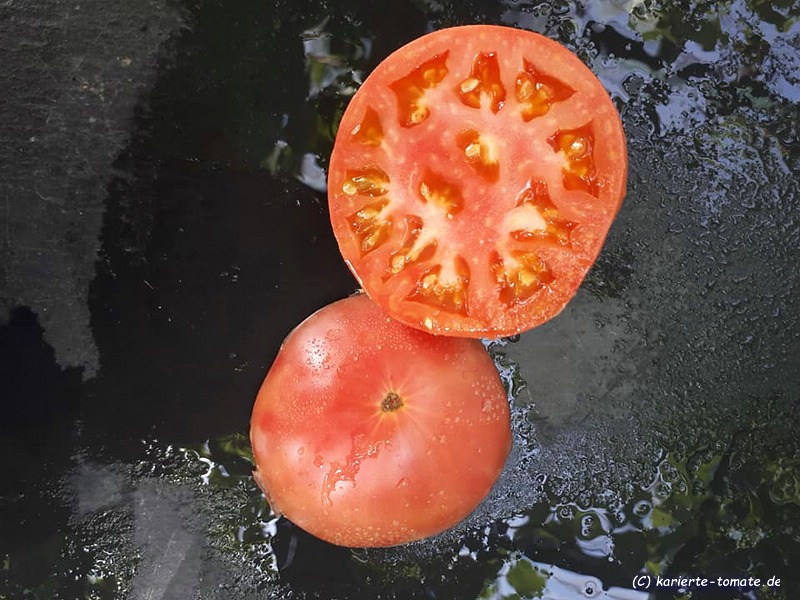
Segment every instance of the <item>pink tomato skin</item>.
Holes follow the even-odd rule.
[[[360,547],[392,546],[435,535],[464,519],[488,493],[501,471],[512,444],[506,393],[491,358],[478,340],[435,336],[393,321],[364,294],[333,303],[313,314],[288,335],[261,387],[252,414],[250,435],[257,469],[254,476],[274,510],[317,537],[341,546]]]

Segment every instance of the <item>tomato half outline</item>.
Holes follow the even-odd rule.
[[[332,303],[309,317],[287,336],[259,391],[252,414],[250,434],[256,467],[253,475],[275,511],[315,536],[334,544],[351,547],[377,547],[397,545],[428,537],[455,525],[471,513],[490,490],[501,471],[511,446],[509,410],[505,391],[492,360],[479,340],[434,336],[394,321],[363,294]]]
[[[343,257],[365,292],[396,320],[438,334],[471,337],[498,337],[516,334],[541,324],[558,314],[574,295],[598,255],[625,194],[627,171],[626,143],[619,115],[603,85],[578,57],[558,43],[536,33],[501,26],[473,25],[435,31],[402,47],[377,66],[352,98],[340,123],[329,167],[328,192],[331,223]]]

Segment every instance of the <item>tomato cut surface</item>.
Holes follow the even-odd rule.
[[[491,359],[478,340],[435,336],[403,325],[388,316],[364,294],[337,302],[313,314],[287,337],[258,394],[252,415],[250,436],[257,469],[253,475],[274,508],[303,529],[329,542],[350,547],[391,546],[427,537],[452,526],[468,515],[489,491],[501,471],[511,444],[508,404],[502,383]]]
[[[477,25],[440,30],[417,39],[392,54],[373,71],[353,97],[341,121],[329,167],[328,192],[332,225],[344,258],[366,292],[392,316],[409,325],[440,334],[473,337],[512,335],[540,324],[559,313],[575,293],[598,254],[625,194],[627,162],[624,134],[617,111],[600,82],[576,56],[557,43],[535,33],[505,27]]]

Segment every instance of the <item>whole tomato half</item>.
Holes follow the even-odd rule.
[[[254,476],[274,510],[317,537],[339,545],[354,547],[392,546],[431,536],[461,521],[484,499],[501,471],[511,445],[509,413],[505,391],[491,358],[478,340],[434,336],[392,320],[364,294],[333,303],[308,318],[287,336],[259,391],[252,415],[250,435],[256,466]]]
[[[331,222],[343,257],[366,292],[391,315],[406,324],[440,334],[470,337],[495,337],[515,334],[540,324],[559,313],[576,292],[600,251],[626,191],[627,159],[625,137],[618,113],[601,83],[576,55],[556,42],[532,32],[501,26],[475,25],[440,30],[421,37],[392,53],[367,77],[350,102],[340,124],[330,162],[328,188]]]

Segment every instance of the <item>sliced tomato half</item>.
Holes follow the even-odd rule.
[[[625,192],[627,164],[625,138],[618,113],[602,85],[578,57],[554,41],[532,32],[505,27],[477,25],[441,30],[419,38],[390,55],[368,77],[352,99],[340,124],[330,164],[328,190],[331,220],[343,257],[366,292],[398,321],[435,333],[468,337],[511,336],[556,316],[574,295],[600,251]]]

